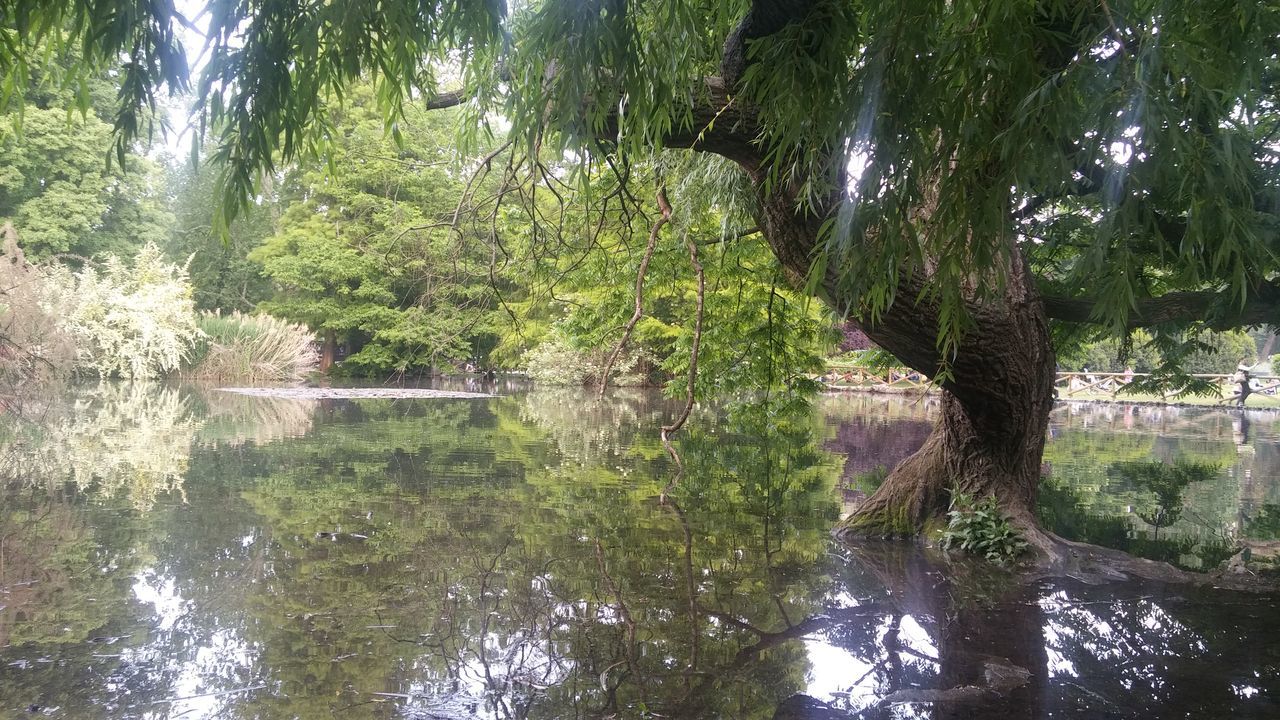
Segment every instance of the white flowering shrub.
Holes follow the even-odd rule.
[[[63,326],[75,341],[77,370],[102,376],[139,379],[162,376],[178,369],[183,359],[203,336],[199,328],[186,269],[167,262],[155,244],[148,243],[139,251],[132,264],[110,257],[99,271],[89,266],[75,273],[65,269],[54,270],[49,295]]]
[[[542,385],[565,386],[595,385],[599,383],[611,348],[584,350],[575,348],[559,330],[553,330],[548,337],[525,356],[526,371],[534,381]],[[629,348],[619,355],[610,373],[610,385],[616,387],[645,385],[648,378],[646,369],[652,365],[652,358],[642,351],[637,352]]]

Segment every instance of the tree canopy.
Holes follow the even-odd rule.
[[[691,146],[758,165],[764,185],[827,222],[813,261],[822,269],[837,267],[844,309],[873,318],[895,300],[898,276],[925,269],[943,308],[942,336],[953,339],[969,322],[959,297],[974,285],[999,287],[1003,273],[974,273],[1008,252],[1014,235],[1044,286],[1049,315],[1075,323],[1103,323],[1113,330],[1200,320],[1217,327],[1269,322],[1276,308],[1276,201],[1274,81],[1280,12],[1268,4],[1219,2],[853,3],[545,1],[518,5],[457,0],[424,7],[417,3],[317,2],[213,4],[196,18],[185,18],[168,2],[134,8],[50,1],[8,7],[4,52],[8,88],[30,77],[38,59],[79,52],[78,73],[62,74],[67,85],[124,58],[115,125],[122,148],[142,133],[160,91],[187,89],[183,27],[197,30],[207,38],[197,93],[197,125],[217,138],[213,156],[226,162],[225,206],[233,210],[250,197],[261,172],[320,148],[333,131],[332,101],[349,94],[352,84],[371,77],[390,132],[396,135],[408,105],[462,105],[467,138],[479,140],[503,117],[529,154],[549,148],[574,151],[586,164],[645,156],[656,146]]]
[[[173,219],[167,209],[158,165],[131,146],[125,156],[132,172],[105,166],[103,152],[111,145],[114,92],[106,73],[86,74],[78,88],[86,96],[82,112],[67,112],[74,98],[59,78],[75,61],[75,57],[61,59],[32,73],[25,83],[7,88],[21,99],[0,114],[0,217],[20,228],[20,242],[27,256],[38,261],[55,255],[83,260],[108,255],[131,256],[147,242],[160,242]]]

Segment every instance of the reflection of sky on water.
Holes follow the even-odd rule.
[[[822,632],[806,638],[804,642],[811,668],[807,679],[806,694],[828,702],[836,701],[857,708],[870,706],[887,693],[882,677],[877,677],[875,671],[889,660],[885,655],[893,650],[874,650],[878,662],[868,662],[858,655],[829,641]],[[896,631],[896,661],[900,663],[913,663],[932,672],[937,672],[937,650],[929,633],[911,615],[901,616],[896,628],[891,627],[891,618],[868,619],[877,625],[874,635],[878,647],[885,648],[888,634]]]
[[[220,628],[207,633],[185,631],[178,626],[198,611],[194,603],[181,597],[174,578],[161,576],[150,568],[137,575],[131,590],[137,601],[151,606],[147,636],[153,644],[123,649],[119,657],[122,668],[136,668],[155,677],[167,677],[169,697],[162,700],[153,700],[141,710],[143,718],[216,718],[225,715],[236,699],[232,696],[264,689],[267,685],[248,682],[257,659],[254,649],[229,628]],[[126,674],[118,680],[118,690],[128,693],[129,679]]]
[[[1280,708],[1280,653],[1269,643],[1274,630],[1269,620],[1276,607],[1275,598],[1206,595],[1159,597],[1161,589],[1127,585],[1118,590],[1109,586],[1044,587],[1036,599],[1003,604],[1004,611],[1036,619],[1042,637],[1021,638],[1037,662],[1029,685],[1012,691],[1013,705],[1003,706],[993,693],[988,701],[974,704],[922,701],[910,692],[948,690],[944,676],[963,676],[957,668],[984,656],[964,659],[964,649],[938,648],[936,636],[926,628],[948,623],[974,609],[951,606],[952,618],[928,619],[922,625],[909,615],[882,615],[867,619],[876,626],[865,644],[847,645],[848,634],[838,624],[803,639],[809,666],[805,694],[859,717],[936,717],[1005,718],[1009,706],[1017,717],[1091,716],[1099,717],[1273,717]],[[1222,602],[1262,621],[1255,628],[1236,630],[1267,658],[1260,666],[1255,653],[1246,658],[1217,627],[1208,634],[1195,630],[1179,616],[1211,617]],[[1020,622],[1011,619],[1009,624],[986,627],[985,632],[995,636],[1012,634],[1014,648]],[[965,634],[970,649],[984,647],[988,639]],[[901,702],[886,706],[885,698],[901,690],[910,691]],[[887,642],[893,619],[899,620],[898,635]],[[1016,656],[1000,660],[1024,661]]]
[[[826,702],[847,697],[860,705],[876,698],[874,688],[868,680],[850,685],[854,678],[865,678],[875,665],[861,660],[845,650],[827,642],[820,636],[804,639],[805,648],[811,668],[807,677],[806,693]]]

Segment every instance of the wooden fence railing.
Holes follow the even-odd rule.
[[[1054,387],[1062,399],[1091,395],[1108,395],[1115,397],[1127,384],[1148,376],[1141,373],[1058,372]],[[1221,389],[1221,395],[1224,402],[1229,402],[1239,398],[1239,386],[1234,374],[1192,374],[1194,378],[1205,380]],[[1252,394],[1275,395],[1280,388],[1280,377],[1269,375],[1252,375],[1249,377]]]
[[[927,391],[932,387],[929,379],[914,371],[903,369],[874,369],[850,365],[832,364],[818,380],[828,387],[843,389],[870,389],[900,391]],[[1100,395],[1115,397],[1129,383],[1149,376],[1141,373],[1058,372],[1055,382],[1055,389],[1061,399],[1096,397]],[[1206,380],[1220,387],[1223,403],[1238,399],[1239,387],[1233,374],[1196,374],[1191,377]],[[1250,376],[1252,393],[1272,396],[1280,394],[1280,376],[1270,375]]]
[[[827,372],[817,378],[823,384],[832,387],[853,389],[858,388],[875,389],[917,390],[924,391],[930,388],[930,380],[917,372],[904,369],[887,369],[883,370],[849,365],[833,365],[828,366]]]

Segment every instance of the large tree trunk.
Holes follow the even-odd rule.
[[[840,536],[914,536],[932,519],[944,514],[954,491],[980,497],[995,496],[1032,542],[1047,550],[1049,542],[1036,528],[1034,510],[1053,391],[1055,361],[1044,309],[1020,251],[1010,245],[1002,295],[970,301],[967,308],[973,322],[946,368],[941,416],[923,447],[893,470],[878,490],[840,525]],[[937,348],[940,308],[920,292],[928,279],[919,271],[899,282],[895,303],[874,323],[858,322],[867,335],[910,367],[934,377],[942,365]],[[800,278],[809,272],[822,218],[797,213],[795,201],[780,193],[761,195],[761,228],[780,262]],[[831,267],[821,290],[836,307],[849,307],[849,299],[838,296],[841,268]]]
[[[963,339],[943,386],[942,413],[925,445],[892,471],[882,486],[842,524],[840,534],[897,535],[914,534],[931,519],[942,514],[956,491],[978,497],[995,496],[1023,530],[1035,529],[1034,509],[1053,391],[1055,364],[1045,313],[1018,255],[1014,254],[1009,286],[1001,299],[970,306],[975,325]],[[928,362],[919,362],[936,343],[936,329],[927,333],[914,326],[923,318],[936,320],[936,308],[916,306],[901,308],[901,315],[915,315],[911,322],[904,322],[897,312],[889,312],[884,322],[865,329],[872,338],[916,369],[929,374]],[[899,295],[900,301],[915,295]]]
[[[337,348],[336,333],[332,330],[325,330],[319,367],[320,372],[326,372],[336,363]]]

